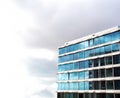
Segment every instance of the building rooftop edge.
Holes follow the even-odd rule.
[[[80,42],[93,38],[104,35],[105,34],[107,34],[120,30],[120,26],[116,26],[114,27],[100,31],[89,35],[85,36],[81,38],[76,39],[71,41],[65,42],[65,44],[57,48],[62,48],[66,46],[67,46]]]

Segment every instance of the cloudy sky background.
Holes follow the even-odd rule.
[[[56,83],[57,79],[56,75],[57,69],[57,48],[62,45],[67,41],[69,41],[90,34],[109,28],[116,26],[120,24],[120,1],[118,0],[1,0],[0,3],[0,51],[0,92],[0,98],[56,98],[56,91],[57,85]]]

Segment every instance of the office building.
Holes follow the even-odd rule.
[[[58,82],[57,98],[120,98],[120,27],[118,26],[93,34],[79,39],[78,39],[68,42],[66,42],[63,46],[59,47],[58,64]]]

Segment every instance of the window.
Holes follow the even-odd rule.
[[[116,67],[115,69],[114,67],[114,76],[120,76],[120,67]]]
[[[106,98],[114,98],[114,94],[111,94],[107,93],[106,96]]]
[[[70,96],[69,98],[74,98],[73,95],[73,93],[70,93],[69,97]],[[63,97],[62,96],[62,98],[63,98]]]
[[[114,81],[115,87],[116,90],[120,90],[120,80],[116,80]]]
[[[94,48],[95,56],[99,55],[100,51],[99,53],[99,48],[96,48],[95,50]]]
[[[64,82],[64,88],[65,90],[69,90],[69,86],[67,82]]]
[[[104,47],[105,49],[105,53],[111,53],[111,45],[108,45]]]
[[[98,81],[94,81],[94,88],[95,90],[99,89],[99,82]]]
[[[89,71],[89,78],[93,78],[93,71]]]
[[[88,79],[89,77],[89,71],[85,71],[85,79]]]
[[[67,52],[72,52],[73,50],[73,45],[71,45],[67,47]]]
[[[79,58],[79,53],[74,53],[73,56],[74,56],[74,60],[80,59]]]
[[[82,71],[80,72],[79,73],[79,79],[84,79],[85,77],[85,73],[86,72]]]
[[[69,63],[71,64],[68,64],[69,68],[69,70],[73,70],[74,68],[74,67],[73,63]]]
[[[105,77],[105,69],[101,69],[99,70],[100,72],[100,76],[101,78]]]
[[[106,69],[106,77],[112,77],[113,76],[112,73],[112,69]]]
[[[73,82],[70,82],[69,85],[69,89],[72,90],[73,90],[74,84],[73,86]]]
[[[112,46],[112,51],[114,51],[112,52],[119,51],[119,43],[114,44]]]
[[[80,61],[79,64],[79,68],[82,69],[85,67],[85,61]]]
[[[119,64],[120,62],[120,55],[114,55],[113,58],[113,64]]]
[[[102,37],[99,37],[100,44],[101,44],[105,43],[105,39],[104,36],[100,36]]]
[[[107,89],[113,89],[113,81],[107,81]]]
[[[94,45],[98,45],[99,43],[99,38],[100,37],[94,39]]]
[[[100,47],[99,50],[99,54],[101,55],[105,53],[104,47]]]
[[[120,31],[114,33],[111,35],[115,37],[112,37],[112,39],[113,41],[118,40],[120,39]]]
[[[120,98],[120,94],[115,94],[115,98]]]
[[[73,47],[74,52],[75,51],[79,49],[79,47],[78,49],[79,44],[74,44]]]
[[[85,90],[89,90],[89,82],[85,82]]]
[[[79,64],[80,63],[76,62],[74,64],[74,70],[77,69],[79,69]]]
[[[90,52],[89,56],[91,57],[94,56],[95,49],[91,49]]]
[[[104,36],[105,40],[105,44],[107,42],[111,42],[112,40],[112,35],[110,34],[108,34]]]
[[[98,70],[94,70],[94,78],[98,78]]]
[[[93,65],[93,60],[89,60],[89,67],[92,67]]]
[[[79,90],[84,90],[84,86],[85,86],[84,82],[79,82]]]
[[[85,44],[86,43],[82,42],[80,44],[79,42],[79,47],[80,49],[84,49],[85,47],[84,43]]]
[[[84,51],[80,52],[79,51],[79,56],[80,60],[82,58],[84,58]]]
[[[78,72],[72,72],[74,73],[70,73],[70,80],[78,80]]]
[[[85,68],[88,68],[89,66],[89,60],[84,61],[85,63]]]
[[[73,54],[69,54],[71,55],[67,55],[67,60],[65,61],[69,61],[73,60]]]
[[[92,38],[90,41],[89,39],[89,46],[92,47],[94,45],[93,40]]]
[[[88,48],[88,41],[86,41],[84,42],[85,48]]]
[[[100,81],[100,84],[101,90],[105,90],[106,88],[105,81]]]
[[[63,54],[66,53],[66,47],[62,48],[59,49],[59,54]]]
[[[110,56],[105,58],[106,62],[106,65],[112,64],[112,57]]]
[[[105,61],[104,58],[100,58],[100,66],[104,66],[105,65]]]
[[[94,59],[94,67],[95,67],[99,66],[99,59]]]
[[[89,50],[86,50],[85,53],[85,58],[89,57]]]

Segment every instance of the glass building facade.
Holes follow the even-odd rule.
[[[119,27],[115,27],[104,31],[81,38],[77,40],[69,42],[59,48],[58,63],[58,82],[57,98],[120,98],[120,29]]]

